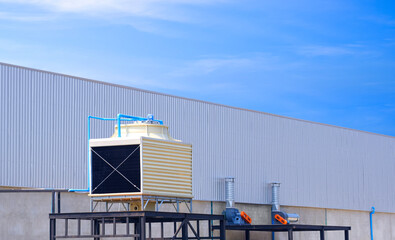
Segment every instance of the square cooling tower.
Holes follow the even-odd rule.
[[[175,197],[192,198],[192,146],[181,142],[145,137],[140,137],[139,139],[117,138],[95,139],[90,139],[91,171],[91,181],[90,196],[94,197],[107,196],[122,196],[145,195]]]

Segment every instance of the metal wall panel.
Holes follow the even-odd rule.
[[[395,193],[393,183],[395,179],[395,138],[386,136],[251,111],[108,84],[47,72],[4,64],[0,64],[0,133],[0,185],[7,186],[58,188],[87,188],[87,115],[112,117],[119,113],[142,116],[152,113],[167,124],[173,137],[193,144],[193,194],[197,200],[224,201],[224,176],[236,176],[236,190],[235,197],[237,202],[270,204],[271,199],[269,182],[281,181],[281,204],[286,205],[344,209],[367,210],[374,205],[378,211],[395,212]],[[92,121],[92,138],[112,136],[114,123]]]

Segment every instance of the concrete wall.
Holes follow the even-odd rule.
[[[25,239],[37,240],[48,239],[49,235],[49,223],[48,214],[51,210],[51,193],[0,193],[0,239],[26,240]],[[344,225],[351,226],[350,239],[366,240],[370,240],[369,216],[369,212],[328,209],[293,207],[288,207],[285,206],[281,208],[287,212],[298,213],[301,217],[300,224],[335,225]],[[374,235],[375,239],[380,240],[395,240],[395,214],[381,213],[379,212],[373,215]],[[61,212],[80,212],[89,211],[90,205],[89,197],[84,194],[66,193],[62,193],[61,198]],[[250,215],[253,220],[253,224],[270,224],[270,205],[246,204],[236,204],[236,207],[244,211]],[[194,201],[193,206],[194,212],[199,213],[211,213],[211,206],[210,202],[198,201]],[[299,240],[308,240],[319,239],[319,233],[295,233],[294,239]],[[271,233],[251,233],[251,240],[271,240]],[[221,214],[225,207],[225,202],[213,202],[213,214]],[[243,232],[227,232],[227,240],[245,239]],[[343,232],[332,232],[326,234],[326,239],[333,240],[343,239]],[[286,235],[281,233],[276,233],[276,240],[286,239]],[[99,206],[99,211],[103,211],[104,206]],[[202,229],[203,233],[208,229]],[[171,210],[172,206],[166,209]]]

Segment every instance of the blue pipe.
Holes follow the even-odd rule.
[[[370,230],[371,240],[373,240],[373,227],[372,220],[372,216],[375,212],[375,207],[373,207],[371,208],[370,217]]]
[[[213,215],[213,201],[211,201],[211,215]],[[208,231],[211,231],[210,235],[213,236],[213,230],[212,229]],[[211,220],[211,226],[213,226],[213,220]],[[210,239],[213,240],[213,238]]]
[[[118,114],[116,118],[104,118],[92,116],[88,116],[88,127],[87,125],[88,131],[88,188],[86,189],[69,189],[69,192],[90,192],[91,182],[91,164],[90,151],[89,142],[91,137],[90,128],[90,120],[93,119],[107,121],[118,121],[118,137],[121,137],[121,133],[120,122],[123,121],[139,121],[154,120],[152,115],[151,114],[152,117],[148,118],[144,118],[126,115],[122,114]],[[163,121],[161,120],[155,120],[156,121],[163,125]]]
[[[92,119],[108,121],[113,121],[117,119],[113,118],[103,118],[92,116],[88,116],[88,153],[88,188],[86,189],[69,189],[69,192],[89,192],[90,190],[91,178],[90,173],[91,171],[90,166],[91,168],[90,155],[89,141],[90,139],[90,120]]]
[[[275,240],[275,232],[272,232],[272,240]],[[272,216],[272,226],[274,224],[274,220]],[[272,214],[271,213],[271,215],[272,215]]]

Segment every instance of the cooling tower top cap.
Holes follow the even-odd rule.
[[[181,141],[175,139],[170,136],[167,126],[159,124],[158,122],[152,119],[148,118],[148,120],[142,121],[134,121],[129,124],[121,124],[121,137],[131,139],[140,139],[140,137],[147,137],[160,139],[174,141]],[[115,125],[114,134],[110,138],[118,138],[118,125]]]

